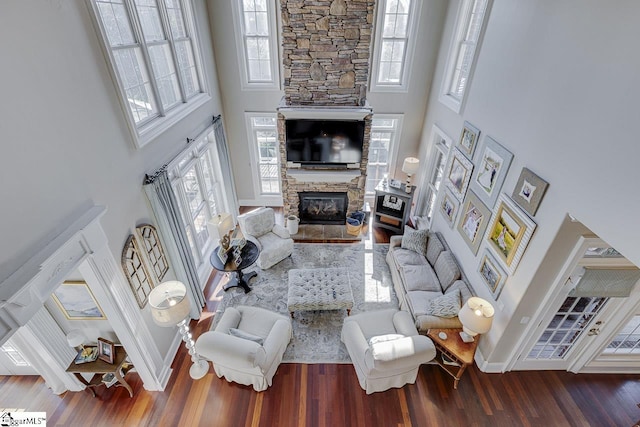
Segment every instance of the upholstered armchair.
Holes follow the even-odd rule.
[[[257,391],[263,391],[272,385],[272,380],[279,365],[292,336],[292,327],[289,317],[260,308],[247,306],[239,306],[236,308],[230,307],[225,310],[219,322],[214,330],[203,333],[196,341],[196,350],[200,355],[213,363],[214,370],[219,378],[224,377],[227,381],[252,386]]]
[[[392,388],[399,388],[409,383],[415,383],[420,365],[431,361],[436,355],[435,345],[428,337],[419,334],[411,316],[408,312],[394,309],[383,310],[366,312],[351,316],[345,319],[342,330],[341,338],[347,349],[353,364],[361,387],[369,394],[386,390]]]
[[[263,207],[238,216],[238,220],[243,233],[248,238],[255,242],[260,250],[260,254],[256,262],[257,266],[262,269],[268,269],[292,254],[293,250],[293,239],[291,239],[289,231],[281,225],[275,223],[275,214],[273,209]]]

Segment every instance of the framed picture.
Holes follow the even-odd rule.
[[[511,162],[513,158],[513,154],[490,137],[485,136],[478,161],[478,165],[471,180],[470,186],[484,203],[490,208],[494,206],[506,177]]]
[[[106,317],[95,299],[88,286],[85,281],[65,281],[53,292],[52,297],[63,313],[68,320],[106,320]]]
[[[457,146],[464,155],[470,160],[472,159],[476,148],[480,133],[480,130],[465,120],[463,127]]]
[[[491,217],[491,212],[472,191],[469,191],[463,204],[461,216],[457,225],[457,229],[475,256],[476,252],[477,253],[482,240]]]
[[[467,190],[473,169],[473,163],[465,157],[458,149],[454,149],[446,169],[446,185],[447,187],[459,201],[462,201]]]
[[[507,275],[500,267],[499,265],[486,249],[480,263],[478,270],[482,279],[491,292],[494,299],[497,300],[506,281]]]
[[[390,179],[389,182],[389,187],[397,189],[400,189],[402,184],[401,181],[394,179]]]
[[[530,170],[526,168],[523,168],[515,188],[512,195],[512,199],[522,207],[529,215],[534,216],[547,189],[548,183]]]
[[[115,356],[115,344],[112,342],[103,338],[98,338],[98,358],[108,363],[113,364]]]
[[[519,208],[504,192],[500,197],[494,211],[491,223],[487,232],[486,237],[489,246],[498,259],[506,268],[509,273],[513,274],[537,225],[530,218],[530,217]]]
[[[441,213],[447,221],[451,228],[455,222],[455,218],[457,217],[460,205],[459,201],[452,195],[450,191],[445,190],[442,198],[440,202],[440,211]]]

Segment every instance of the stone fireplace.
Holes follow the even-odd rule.
[[[285,215],[301,214],[299,193],[343,193],[347,195],[346,214],[362,208],[364,201],[364,192],[371,127],[372,111],[366,101],[366,88],[368,81],[372,31],[374,16],[375,0],[280,0],[282,17],[282,43],[284,79],[284,98],[278,113],[278,136],[280,145],[282,190]],[[306,119],[361,120],[365,122],[364,139],[361,162],[353,169],[317,168],[311,170],[300,169],[288,164],[286,154],[286,118]],[[343,216],[340,223],[346,222]]]
[[[348,197],[346,192],[299,192],[299,212],[300,224],[345,224],[348,205]]]

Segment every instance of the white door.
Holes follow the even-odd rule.
[[[513,368],[517,370],[565,370],[577,372],[599,355],[618,330],[623,324],[620,314],[629,310],[624,308],[637,299],[636,290],[632,296],[624,298],[620,297],[586,296],[572,292],[577,288],[587,269],[593,268],[610,270],[636,268],[622,256],[599,239],[584,239],[575,251],[577,255],[560,278],[559,284],[549,297],[545,305],[548,309],[539,316],[537,326],[531,333],[531,338],[525,344]]]
[[[26,360],[13,344],[10,338],[0,348],[0,375],[40,375]]]

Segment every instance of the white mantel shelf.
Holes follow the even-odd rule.
[[[333,106],[329,107],[321,106],[286,106],[281,104],[278,108],[278,112],[282,114],[287,119],[323,119],[346,120],[362,120],[367,116],[373,113],[373,109],[368,104],[362,107],[344,106]]]
[[[288,169],[286,174],[300,182],[319,182],[342,183],[348,183],[361,175],[360,170],[333,171],[323,170],[308,170]]]

